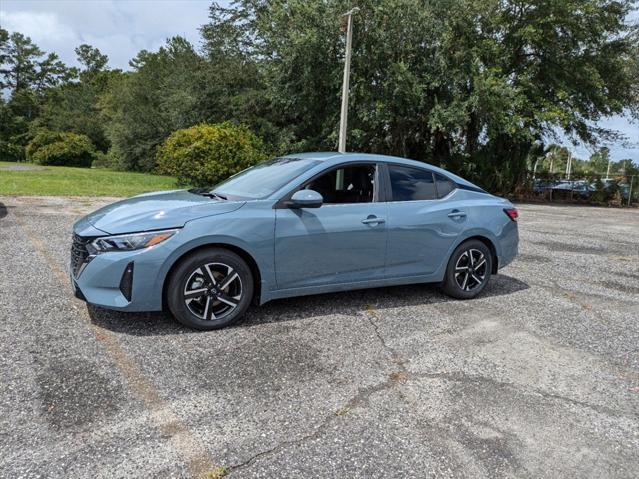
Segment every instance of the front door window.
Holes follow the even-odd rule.
[[[374,198],[375,182],[375,165],[369,164],[364,165],[357,165],[347,166],[332,170],[313,180],[304,186],[304,189],[310,189],[316,191],[322,195],[325,204],[337,204],[368,203],[373,202]]]

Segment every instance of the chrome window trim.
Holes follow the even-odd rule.
[[[424,200],[406,200],[402,201],[398,200],[399,201],[391,200],[393,201],[388,201],[385,203],[392,204],[400,203],[403,204],[407,203],[426,202],[439,202],[445,200],[446,200],[452,195],[459,190],[459,188],[455,188],[455,189],[451,191],[445,196],[441,198],[432,199]]]

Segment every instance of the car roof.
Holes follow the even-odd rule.
[[[352,152],[347,153],[331,152],[306,152],[284,155],[285,158],[295,158],[302,159],[317,160],[331,164],[337,164],[345,162],[369,161],[395,163],[421,168],[427,168],[435,172],[443,174],[459,184],[469,186],[480,190],[482,189],[468,181],[448,171],[428,163],[404,158],[386,155]]]

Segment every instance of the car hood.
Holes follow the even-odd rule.
[[[106,206],[86,216],[76,223],[74,229],[77,234],[88,235],[92,231],[95,235],[95,229],[108,234],[116,234],[181,227],[187,222],[194,219],[231,212],[238,209],[244,205],[245,201],[234,201],[218,200],[193,193],[185,190],[168,191],[138,195]]]

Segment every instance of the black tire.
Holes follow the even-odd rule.
[[[449,296],[459,299],[471,299],[477,296],[485,288],[491,277],[493,256],[489,248],[482,242],[478,240],[470,240],[463,243],[457,247],[451,256],[448,263],[442,287],[443,292]]]
[[[241,257],[231,251],[220,248],[207,248],[196,252],[181,260],[170,276],[166,293],[168,306],[171,312],[180,323],[192,328],[202,330],[212,330],[226,327],[241,318],[251,303],[254,290],[253,276],[249,267]],[[220,289],[228,282],[226,289]]]

